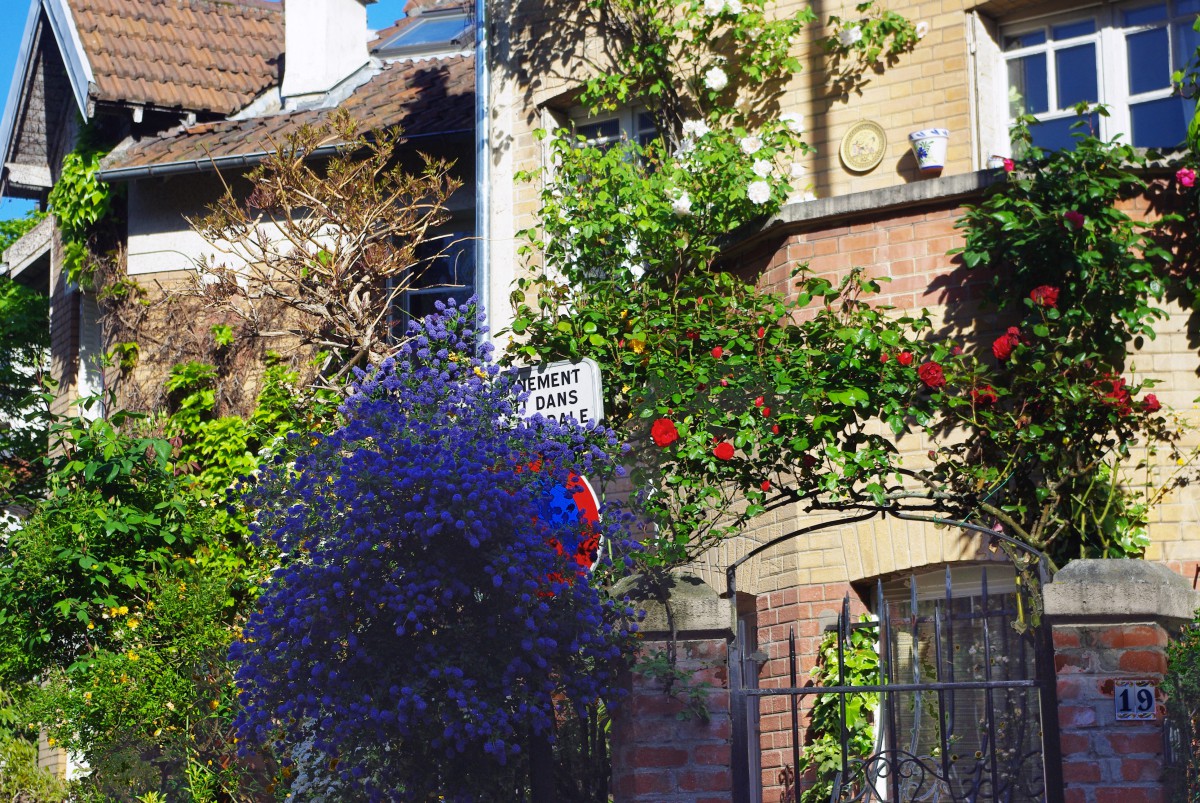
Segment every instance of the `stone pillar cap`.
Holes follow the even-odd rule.
[[[1187,580],[1162,564],[1136,559],[1079,559],[1067,564],[1044,589],[1044,610],[1047,617],[1111,618],[1136,616],[1159,619],[1191,621],[1200,605],[1200,593],[1193,590]]]
[[[728,601],[721,599],[718,593],[701,578],[684,570],[675,570],[666,579],[666,602],[662,600],[647,577],[639,575],[624,578],[613,587],[612,595],[617,598],[627,595],[647,613],[639,628],[647,637],[668,636],[673,626],[678,639],[705,637],[730,637],[733,632],[732,613]]]

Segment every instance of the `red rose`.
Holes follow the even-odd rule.
[[[1146,413],[1153,413],[1158,412],[1161,408],[1161,404],[1154,394],[1147,394],[1141,403],[1142,411]]]
[[[754,405],[757,407],[761,407],[764,405],[765,401],[763,396],[758,396],[754,401]]]
[[[998,396],[992,386],[985,384],[982,388],[970,390],[970,395],[973,403],[980,406],[985,406],[995,404],[998,400]]]
[[[778,424],[772,426],[772,433],[778,435],[780,432],[780,428]]]
[[[766,492],[770,490],[770,484],[769,480],[765,480],[761,483],[760,487],[763,492]]]
[[[716,346],[710,351],[714,359],[721,359],[723,355],[723,348],[720,346]]]
[[[764,406],[762,409],[762,415],[765,417],[769,416],[772,408]]]
[[[996,339],[992,345],[992,351],[997,360],[1001,362],[1005,362],[1010,358],[1013,351],[1020,342],[1019,330],[1014,327],[1010,327],[1007,332]]]
[[[918,377],[925,385],[931,389],[937,389],[945,386],[946,382],[942,366],[935,362],[928,362],[921,365],[917,370]]]
[[[886,364],[889,360],[889,355],[886,353],[882,353],[880,356],[880,363]]]
[[[765,327],[760,326],[757,330],[757,335],[760,339],[764,337],[766,332]]]
[[[1098,380],[1094,381],[1092,385],[1100,393],[1102,402],[1116,409],[1119,415],[1124,416],[1132,413],[1132,400],[1123,378],[1112,374],[1105,374]]]
[[[1078,230],[1083,228],[1085,221],[1085,216],[1078,211],[1072,210],[1064,214],[1064,218],[1067,224],[1070,229]]]
[[[897,356],[897,360],[901,365],[906,366],[911,365],[914,359],[914,355],[908,351],[902,351]]]
[[[698,339],[698,333],[693,330],[687,330],[685,334],[685,338],[690,340],[694,340]]]
[[[1033,289],[1030,294],[1030,298],[1034,304],[1041,307],[1056,308],[1058,300],[1059,289],[1055,287],[1047,285],[1043,285]]]
[[[734,457],[734,448],[732,444],[722,441],[715,446],[713,450],[713,454],[718,460],[727,461]]]
[[[816,466],[818,462],[816,458],[809,454],[804,454],[802,457],[802,464],[804,469],[810,469]]]
[[[652,424],[651,433],[652,440],[658,446],[664,448],[678,440],[679,434],[675,423],[669,419],[665,418],[659,418]]]
[[[1010,173],[1014,171],[1015,167],[1015,161],[1009,158],[1005,158],[1003,161],[1003,168],[1006,173]]]

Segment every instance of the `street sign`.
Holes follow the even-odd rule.
[[[572,559],[583,569],[592,570],[597,562],[601,538],[597,530],[599,519],[599,497],[586,478],[572,472],[569,476],[565,485],[558,485],[551,489],[542,514],[547,522],[557,526],[568,526],[574,521],[583,522],[584,536]]]
[[[578,362],[564,361],[520,368],[516,371],[519,388],[529,394],[522,408],[522,414],[526,416],[537,414],[560,422],[570,417],[583,424],[602,420],[604,416],[602,391],[599,366],[592,359],[584,359]]]

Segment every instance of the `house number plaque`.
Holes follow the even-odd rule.
[[[1115,681],[1114,686],[1114,696],[1116,717],[1117,721],[1137,721],[1152,720],[1156,718],[1156,687],[1149,681]]]

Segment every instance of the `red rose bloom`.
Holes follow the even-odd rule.
[[[984,385],[983,387],[971,390],[970,395],[973,403],[980,406],[985,406],[995,404],[998,400],[998,396],[992,386],[988,385]]]
[[[1005,362],[1010,358],[1013,351],[1020,342],[1019,330],[1015,327],[1010,327],[1007,332],[995,340],[992,345],[992,351],[997,360],[1001,362]]]
[[[762,415],[765,417],[769,416],[772,408],[764,406],[762,409]]]
[[[906,366],[911,365],[914,359],[914,355],[908,351],[902,351],[897,356],[897,360],[901,365]]]
[[[727,461],[734,457],[734,448],[732,444],[722,441],[715,446],[713,450],[713,454],[718,460]]]
[[[760,339],[764,337],[766,332],[765,327],[760,326],[757,330],[757,335]]]
[[[772,426],[772,433],[778,435],[780,432],[780,428],[778,424]]]
[[[1085,217],[1082,213],[1073,210],[1065,213],[1064,218],[1067,224],[1070,229],[1078,230],[1083,228],[1085,221]]]
[[[688,330],[685,334],[685,338],[689,340],[695,340],[699,338],[698,333],[693,330]]]
[[[885,365],[889,360],[889,355],[885,352],[880,355],[880,362]]]
[[[760,487],[763,492],[767,492],[770,488],[770,484],[769,480],[765,480],[761,483]]]
[[[1091,384],[1100,393],[1102,402],[1116,409],[1119,415],[1124,416],[1132,413],[1132,400],[1123,378],[1112,374],[1106,374]]]
[[[1142,411],[1146,413],[1153,413],[1158,412],[1161,408],[1161,404],[1154,394],[1147,394],[1141,403]]]
[[[763,396],[758,396],[754,401],[754,405],[757,407],[761,407],[764,405],[765,401]]]
[[[658,447],[665,448],[678,440],[679,436],[677,428],[675,423],[669,419],[665,418],[659,418],[652,424],[651,435],[653,441]]]
[[[1015,162],[1010,158],[1005,158],[1003,161],[1003,168],[1006,173],[1010,173],[1014,171],[1015,167]]]
[[[928,362],[921,365],[917,370],[918,376],[925,385],[931,389],[938,389],[945,386],[946,382],[942,366],[935,362]]]
[[[723,355],[723,348],[720,346],[716,346],[710,351],[714,359],[721,359]]]
[[[1030,298],[1034,304],[1041,307],[1056,308],[1058,300],[1059,289],[1055,287],[1047,285],[1043,285],[1033,289],[1030,294]]]

